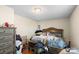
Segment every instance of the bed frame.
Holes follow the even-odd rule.
[[[59,29],[52,27],[44,29],[43,28],[43,32],[47,32],[45,33],[49,32],[55,35],[55,36],[63,38],[63,32],[64,30],[63,29]]]

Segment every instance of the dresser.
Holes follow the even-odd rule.
[[[15,54],[16,52],[15,39],[16,38],[15,33],[15,28],[13,27],[14,28],[7,27],[9,28],[1,27],[0,28],[0,54]]]

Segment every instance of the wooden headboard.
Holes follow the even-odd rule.
[[[63,29],[59,29],[52,27],[44,29],[43,28],[43,32],[47,32],[45,33],[49,32],[53,34],[58,37],[62,37],[63,39]]]

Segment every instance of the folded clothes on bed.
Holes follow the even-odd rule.
[[[61,38],[59,38],[55,37],[51,39],[49,38],[48,42],[48,46],[58,48],[65,48],[67,46],[63,39]]]
[[[44,42],[44,40],[47,40],[48,44],[48,46],[58,48],[63,48],[67,46],[63,39],[58,37],[52,36],[34,36],[32,39],[32,41],[37,42],[39,41]]]

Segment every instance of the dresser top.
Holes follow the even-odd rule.
[[[12,29],[16,29],[16,27],[0,27],[1,28],[5,28],[8,29],[6,28]]]

